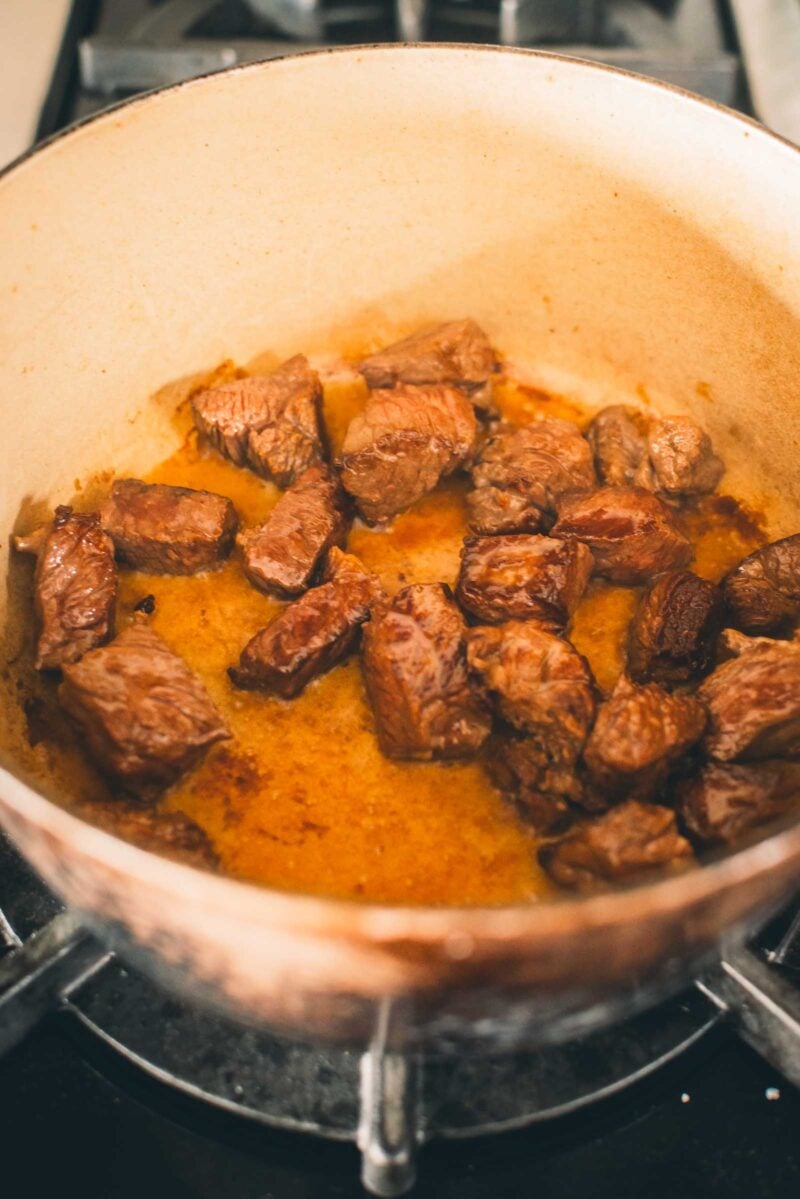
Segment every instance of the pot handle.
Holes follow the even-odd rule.
[[[44,1015],[62,1005],[73,990],[109,960],[111,953],[90,936],[71,912],[64,911],[20,945],[14,937],[11,947],[0,959],[0,1055],[18,1043]]]

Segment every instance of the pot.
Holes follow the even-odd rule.
[[[400,333],[426,321],[471,314],[526,380],[592,404],[644,396],[654,407],[691,412],[708,429],[728,465],[727,486],[765,511],[773,536],[796,532],[799,492],[796,464],[800,365],[800,152],[751,122],[679,91],[625,73],[547,54],[462,46],[380,47],[318,53],[235,69],[133,100],[69,131],[10,168],[0,183],[0,395],[5,413],[0,521],[8,536],[96,470],[142,471],[174,450],[177,437],[164,406],[147,400],[166,380],[267,349],[279,354],[345,352],[369,329]],[[367,1042],[378,1020],[399,1044],[430,1047],[540,1043],[613,1018],[682,985],[729,940],[742,939],[797,885],[800,829],[796,824],[687,874],[603,894],[507,908],[409,909],[319,899],[258,888],[156,857],[86,824],[58,805],[59,789],[24,739],[16,698],[7,693],[2,706],[0,820],[22,851],[89,929],[169,985],[295,1035]],[[29,613],[6,555],[3,564],[4,661],[14,660]]]

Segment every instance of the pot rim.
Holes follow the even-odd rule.
[[[63,844],[74,845],[86,856],[101,859],[120,872],[181,893],[191,903],[206,909],[229,905],[238,918],[259,925],[279,922],[287,926],[362,935],[382,942],[410,935],[433,942],[447,937],[455,928],[480,940],[509,941],[563,933],[565,922],[588,929],[629,923],[634,910],[637,920],[698,905],[712,895],[769,872],[800,852],[800,820],[762,840],[716,860],[681,873],[587,895],[564,894],[543,900],[496,906],[414,906],[368,902],[285,891],[216,874],[144,850],[90,824],[45,796],[0,766],[0,812],[5,805],[21,819]],[[425,42],[417,43],[384,43],[328,47],[225,68],[125,98],[54,133],[0,169],[0,184],[69,137],[93,125],[115,119],[121,110],[155,102],[163,95],[184,89],[202,88],[214,77],[282,69],[302,69],[307,60],[333,55],[355,58],[379,53],[414,56],[458,52],[466,56],[497,54],[525,56],[567,70],[623,77],[632,87],[667,92],[683,102],[705,108],[786,151],[800,164],[800,147],[749,117],[685,89],[619,67],[544,50],[467,43]]]

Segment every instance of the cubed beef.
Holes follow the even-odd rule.
[[[709,709],[709,728],[705,743],[709,755],[721,761],[746,761],[777,757],[800,757],[800,641],[777,641],[727,632],[724,643],[727,651],[736,655],[719,666],[702,684],[699,693]]]
[[[241,532],[237,540],[242,551],[245,573],[252,584],[265,592],[286,597],[296,596],[308,587],[326,552],[334,545],[343,545],[348,533],[350,518],[348,503],[334,471],[325,465],[319,464],[308,468],[283,495],[262,525]]]
[[[124,788],[142,796],[153,795],[176,780],[185,771],[195,764],[211,745],[231,735],[200,681],[152,629],[137,622],[121,632],[112,643],[89,652],[78,663],[65,666],[58,698],[76,724],[99,768]]]
[[[474,320],[467,319],[442,324],[433,329],[420,332],[371,355],[361,362],[359,369],[370,388],[388,388],[398,384],[449,384],[471,390],[482,388],[496,367],[495,354],[485,334]]]
[[[509,493],[517,502],[524,501],[528,508],[537,508],[543,512],[553,512],[563,497],[572,493],[585,491],[595,486],[596,482],[590,446],[575,424],[554,417],[533,421],[520,428],[504,427],[486,441],[471,472],[477,491],[490,488]]]
[[[325,433],[322,415],[322,389],[319,378],[303,355],[296,355],[270,374],[235,380],[201,392],[192,401],[194,420],[199,431],[222,453],[238,465],[248,465],[263,477],[274,480],[282,489],[288,486],[309,466],[323,460],[325,453]]]
[[[367,690],[373,707],[381,750],[389,757],[426,760],[434,758],[462,758],[476,753],[490,732],[490,717],[469,684],[464,643],[465,624],[446,586],[436,583],[412,585],[401,590],[391,602],[376,608],[364,629],[362,644],[362,666]]]
[[[693,557],[692,546],[677,524],[673,513],[658,497],[641,488],[604,487],[588,495],[567,498],[561,505],[558,519],[552,530],[553,536],[585,543],[592,551],[597,573],[616,583],[634,585],[650,581],[656,574],[685,567]]]
[[[373,605],[382,593],[379,581],[366,571],[358,559],[335,548],[330,551],[326,573],[329,580],[307,591],[300,598],[289,604],[269,626],[254,635],[242,652],[238,667],[232,667],[229,673],[234,684],[241,688],[262,690],[286,698],[297,696],[312,679],[328,671],[339,662],[356,646],[360,627],[368,618]]]
[[[470,537],[465,540],[456,591],[459,603],[472,615],[487,623],[534,619],[555,630],[563,628],[580,600],[592,571],[592,555],[582,543],[558,540],[544,536],[519,534],[487,537]]]
[[[545,517],[537,506],[520,494],[492,486],[483,486],[470,491],[466,498],[469,528],[476,534],[487,535],[506,533],[530,533],[539,531],[542,527]]]
[[[648,454],[647,438],[649,418],[637,409],[621,405],[614,405],[601,410],[588,427],[586,436],[594,452],[595,464],[598,477],[603,484],[616,487],[639,486],[652,490],[655,485]]]
[[[720,588],[688,571],[673,571],[660,576],[644,594],[630,628],[628,652],[628,672],[636,682],[653,681],[665,684],[679,684],[705,673],[712,663],[714,644],[722,624],[722,603]]]
[[[800,533],[782,539],[765,546],[746,557],[724,580],[723,587],[728,616],[731,624],[745,633],[763,635],[781,635],[789,632],[800,616]]]
[[[101,527],[98,514],[74,514],[69,506],[57,507],[52,523],[26,537],[15,537],[14,544],[19,551],[37,553],[34,586],[34,602],[39,628],[35,659],[36,669],[55,669],[79,660],[84,653],[101,645],[113,635],[117,584],[113,544]]]
[[[570,821],[571,807],[562,789],[544,789],[543,784],[550,785],[552,780],[552,762],[545,746],[536,739],[513,733],[493,734],[487,745],[485,764],[491,781],[508,799],[513,801],[527,821],[541,834],[558,831]]]
[[[676,416],[652,421],[648,434],[648,451],[656,482],[656,489],[672,496],[693,496],[713,491],[724,474],[724,465],[714,452],[710,438],[690,417]]]
[[[402,511],[433,489],[441,479],[469,460],[475,446],[477,427],[474,411],[468,399],[456,388],[443,384],[425,386],[399,385],[392,390],[379,390],[372,392],[363,411],[350,422],[343,444],[340,463],[344,487],[355,499],[362,515],[370,523],[381,523]]]
[[[122,479],[114,483],[110,495],[101,508],[101,523],[113,541],[118,559],[130,567],[150,573],[186,575],[218,567],[231,551],[239,520],[232,502],[227,498],[210,492],[160,484],[148,484],[136,479]]]
[[[702,704],[691,694],[672,694],[655,684],[636,686],[626,676],[622,676],[611,695],[599,708],[594,726],[584,750],[584,762],[598,790],[612,799],[628,798],[647,799],[654,795],[674,764],[700,739],[706,726],[707,716]]]
[[[219,858],[208,835],[198,824],[183,813],[137,806],[120,799],[114,801],[85,803],[80,806],[77,814],[107,831],[148,851],[164,855],[199,868],[213,869],[219,865]]]
[[[584,890],[593,888],[598,883],[629,880],[656,868],[678,869],[687,865],[693,856],[689,843],[678,831],[674,813],[668,808],[630,800],[598,817],[575,827],[561,839],[542,846],[539,852],[540,862],[553,879],[562,886]]]
[[[713,762],[706,764],[697,776],[683,783],[679,790],[679,814],[689,835],[701,842],[731,844],[751,830],[774,820],[800,803],[800,763],[770,761],[751,764],[724,764]]]

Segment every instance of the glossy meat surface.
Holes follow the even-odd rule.
[[[427,384],[443,383],[473,389],[485,384],[496,365],[494,352],[484,332],[474,320],[466,319],[442,324],[432,329],[416,333],[365,358],[358,367],[371,389],[393,387],[396,383]]]
[[[678,811],[683,824],[691,837],[705,844],[731,844],[750,831],[783,815],[800,799],[800,762],[767,761],[750,764],[708,762],[696,776],[682,784],[679,790]]]
[[[580,600],[592,571],[592,555],[584,545],[538,535],[520,535],[470,537],[465,540],[456,592],[458,601],[464,609],[481,621],[497,623],[507,620],[536,620],[555,630],[563,628]]]
[[[751,761],[775,757],[800,757],[800,642],[753,638],[730,631],[725,636],[726,649],[736,655],[723,663],[702,683],[699,694],[708,708],[710,717],[705,746],[710,756],[720,761]]]
[[[644,594],[631,625],[628,652],[628,672],[636,682],[654,681],[666,685],[683,683],[706,672],[713,660],[714,644],[722,624],[722,602],[720,588],[689,571],[675,571],[661,575]]]
[[[190,574],[218,567],[231,551],[239,519],[230,500],[214,493],[160,484],[149,484],[137,479],[121,479],[113,484],[110,495],[101,508],[101,523],[113,541],[118,559],[128,566],[151,573]]]
[[[797,621],[800,611],[800,533],[770,543],[749,555],[725,578],[723,585],[724,595],[729,621],[735,628],[752,635],[780,635],[788,632]]]

